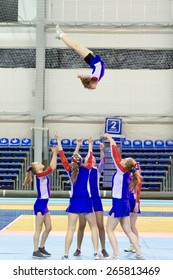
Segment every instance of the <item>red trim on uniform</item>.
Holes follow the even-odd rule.
[[[63,165],[67,172],[68,170],[68,173],[71,169],[71,166],[68,161],[65,155],[63,150],[60,150],[59,153],[61,160],[61,161]]]
[[[50,175],[48,174],[52,173],[53,170],[51,166],[50,166],[46,168],[47,169],[42,172],[35,175],[40,178],[40,177],[44,177]]]
[[[142,178],[140,178],[140,182],[137,184],[136,195],[136,201],[138,204],[140,200],[140,196],[142,185]]]
[[[93,154],[94,153],[90,152],[87,162],[85,166],[86,168],[91,169],[92,167],[92,160]]]
[[[121,155],[117,146],[113,144],[112,143],[111,149],[112,147],[112,154],[115,161],[118,167],[121,171],[125,173],[126,172],[128,171],[120,164],[120,163],[122,159]]]

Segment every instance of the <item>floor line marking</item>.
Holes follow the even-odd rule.
[[[5,227],[1,229],[1,231],[5,231],[7,227],[8,228],[10,226],[20,218],[24,215],[21,215],[19,216],[6,226]]]

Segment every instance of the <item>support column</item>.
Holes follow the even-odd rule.
[[[35,100],[34,109],[35,127],[43,127],[44,109],[44,93],[45,87],[44,89],[45,77],[45,36],[44,32],[45,16],[45,1],[41,0],[37,0],[37,8],[36,29],[36,93]],[[37,161],[42,162],[43,146],[43,135],[44,131],[35,129],[34,132],[34,161]]]

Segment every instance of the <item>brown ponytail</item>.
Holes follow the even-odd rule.
[[[136,168],[136,164],[133,158],[128,158],[126,162],[125,169],[129,172],[130,172],[132,177],[130,183],[130,189],[135,192],[136,192],[137,186],[140,181],[141,177],[139,171],[139,170],[140,169]]]
[[[23,185],[26,186],[28,185],[33,181],[32,176],[32,175],[36,175],[35,168],[34,170],[34,165],[32,162],[31,164],[27,169],[24,180]]]
[[[79,164],[75,162],[73,162],[72,165],[72,170],[71,168],[72,172],[71,179],[72,183],[76,183],[75,182],[77,179],[77,177],[79,173]]]
[[[130,187],[131,191],[136,192],[138,183],[140,182],[140,177],[137,171],[134,172],[130,174],[132,174],[132,179],[130,183]]]

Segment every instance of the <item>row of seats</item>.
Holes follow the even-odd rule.
[[[24,138],[20,140],[19,138],[10,138],[12,139],[4,138],[0,138],[0,146],[31,146],[32,142],[30,138]]]
[[[161,140],[154,140],[156,141],[150,140],[144,140],[144,141],[136,139],[137,140],[131,140],[125,139],[127,140],[122,141],[122,148],[173,148],[173,140],[165,140],[167,141]],[[76,139],[71,140],[67,138],[65,138],[61,140],[61,144],[64,146],[76,146]],[[56,145],[57,143],[57,139],[55,138],[51,139],[50,140],[50,146]],[[93,143],[94,146],[99,146],[100,144],[100,139],[95,139]],[[84,139],[82,143],[83,146],[88,146],[88,139]]]
[[[161,140],[154,140],[156,141],[150,140],[146,140],[142,141],[137,139],[132,141],[127,139],[122,142],[122,148],[173,148],[173,140],[165,140],[167,141]]]
[[[165,140],[167,141],[161,140],[154,140],[156,141],[150,140],[144,140],[142,143],[142,140],[137,140],[137,139],[132,141],[127,139],[123,141],[122,142],[122,148],[173,148],[173,140]],[[20,140],[19,138],[14,138],[10,139],[6,138],[0,138],[0,146],[21,146],[31,146],[32,144],[32,142],[30,138],[24,138]],[[65,138],[61,140],[61,144],[64,146],[76,146],[76,139],[71,140],[67,138]],[[57,139],[55,138],[51,139],[50,140],[50,146],[57,145]],[[95,139],[93,143],[94,146],[99,146],[100,144],[100,139]],[[88,139],[84,139],[82,143],[83,146],[88,146]]]
[[[61,142],[62,146],[76,146],[76,143],[77,139],[69,140],[71,139],[65,138],[60,140],[62,141]],[[57,139],[55,138],[52,139],[51,138],[49,143],[50,147],[55,146],[53,145],[57,145]],[[100,144],[100,139],[95,139],[93,143],[94,146],[99,146]],[[88,146],[88,139],[83,139],[82,144],[82,146]]]

